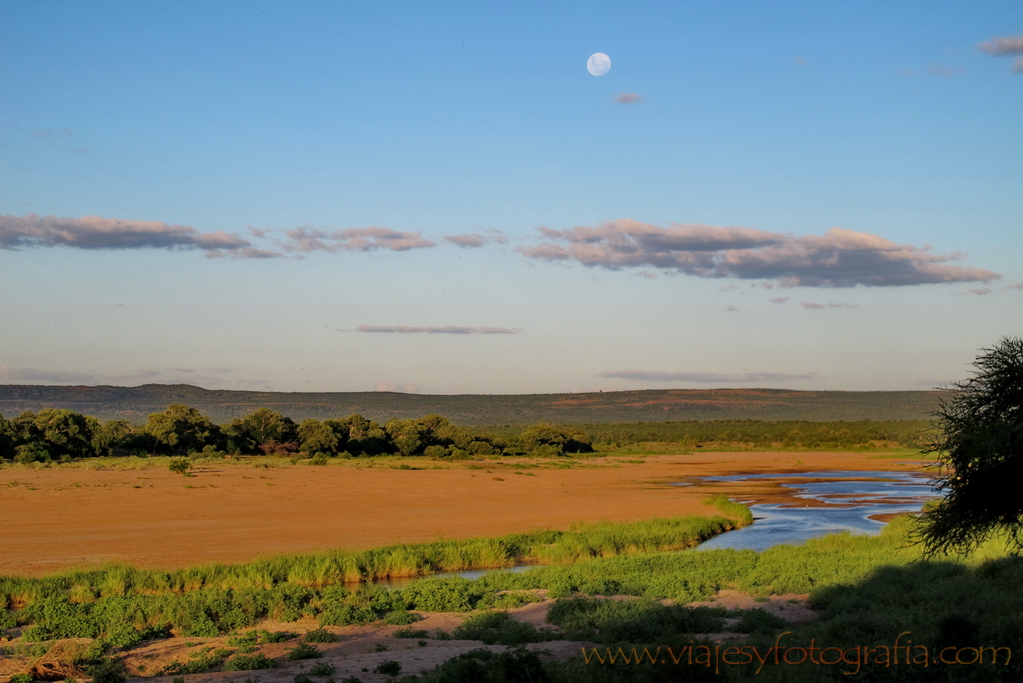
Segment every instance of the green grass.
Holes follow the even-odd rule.
[[[74,637],[116,637],[127,644],[171,629],[180,636],[208,637],[252,627],[263,617],[292,622],[304,616],[316,616],[324,626],[366,623],[385,617],[395,624],[411,623],[408,609],[449,609],[516,606],[529,599],[521,595],[487,596],[460,589],[442,590],[426,585],[394,593],[366,583],[378,578],[420,576],[440,572],[509,567],[521,563],[568,564],[584,559],[683,549],[741,524],[737,520],[716,516],[648,520],[625,524],[587,524],[568,531],[545,530],[501,537],[390,546],[358,552],[333,551],[307,555],[282,556],[240,565],[207,565],[168,572],[115,565],[93,570],[74,570],[40,578],[0,576],[0,613],[6,622],[26,626],[25,638],[35,641]]]
[[[912,631],[913,642],[932,646],[981,644],[1023,649],[1023,590],[1023,559],[1007,557],[997,538],[971,556],[925,561],[912,541],[915,521],[904,516],[887,525],[880,536],[830,535],[799,546],[777,546],[763,552],[731,550],[663,552],[667,540],[688,527],[677,520],[655,520],[633,525],[590,525],[567,532],[505,537],[503,542],[522,551],[561,547],[554,555],[574,560],[517,573],[493,572],[473,581],[458,578],[421,580],[394,592],[377,585],[307,584],[290,581],[288,572],[270,586],[210,586],[202,571],[124,573],[124,568],[93,575],[96,584],[70,581],[76,574],[8,582],[0,605],[13,620],[37,637],[109,636],[114,625],[142,629],[172,626],[178,633],[199,636],[240,630],[264,617],[317,618],[323,625],[363,623],[410,611],[479,611],[453,634],[436,633],[436,637],[470,638],[511,645],[552,639],[551,632],[514,622],[501,611],[536,598],[538,590],[558,599],[548,618],[565,636],[608,644],[684,644],[689,633],[721,632],[724,618],[740,617],[730,631],[751,633],[749,642],[767,648],[783,629],[793,644],[815,642],[847,647],[888,643],[903,631]],[[819,620],[804,626],[784,626],[762,610],[734,612],[713,608],[691,609],[683,604],[707,599],[722,588],[735,588],[757,596],[792,593],[809,595],[810,605],[823,613]],[[749,671],[732,668],[712,680],[810,681],[851,680],[835,668],[767,668],[755,679]],[[544,664],[545,681],[631,680],[615,670]],[[206,648],[167,668],[167,673],[198,673],[247,655]],[[999,669],[927,670],[941,680],[1018,681],[1023,671],[1015,664]],[[863,681],[929,680],[905,669],[889,673],[875,668]],[[229,644],[242,646],[265,641],[259,630],[236,635]],[[667,671],[630,669],[646,681],[669,680]],[[394,636],[427,639],[427,632],[406,626]],[[213,576],[234,581],[248,564]],[[470,657],[451,667],[480,672]],[[741,507],[719,499],[715,504],[741,516]],[[524,664],[513,659],[493,659],[495,667]],[[607,600],[593,596],[632,595],[636,600]],[[301,642],[292,652],[302,653],[315,647]],[[462,680],[425,675],[420,680]],[[168,584],[176,591],[153,590]]]

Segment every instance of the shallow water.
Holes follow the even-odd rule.
[[[885,523],[871,517],[877,515],[920,511],[927,500],[938,496],[929,483],[929,477],[917,473],[857,471],[828,471],[793,474],[765,474],[704,477],[703,481],[741,481],[755,479],[814,479],[826,481],[802,481],[781,484],[786,488],[795,489],[794,497],[816,501],[821,504],[810,507],[797,507],[786,504],[757,504],[749,506],[754,516],[754,524],[720,535],[701,544],[698,549],[716,549],[725,548],[761,550],[780,544],[800,544],[811,538],[844,531],[856,534],[878,534]]]
[[[753,525],[720,535],[701,544],[697,549],[715,549],[726,548],[763,550],[777,544],[799,544],[811,538],[846,530],[856,534],[878,534],[885,523],[870,517],[874,515],[919,511],[926,501],[937,496],[931,487],[927,476],[914,473],[868,471],[825,471],[794,474],[769,473],[765,474],[702,477],[702,481],[741,481],[753,479],[813,479],[836,480],[784,483],[783,487],[797,490],[793,497],[817,501],[824,505],[812,507],[795,507],[783,504],[759,504],[750,506],[755,521]],[[461,578],[476,579],[489,572],[524,572],[539,565],[521,565],[502,569],[471,570],[433,574],[426,577],[402,577],[379,579],[373,582],[391,589],[400,589],[422,578]],[[677,483],[685,487],[693,483]]]

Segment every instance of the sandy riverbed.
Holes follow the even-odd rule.
[[[442,464],[418,459],[408,461],[411,466],[436,469],[400,470],[382,462],[373,467],[344,466],[257,468],[242,461],[199,465],[194,476],[186,478],[159,467],[138,470],[34,469],[11,467],[0,469],[0,573],[38,575],[69,567],[114,561],[149,567],[173,568],[212,562],[241,562],[272,554],[314,551],[334,547],[359,549],[395,543],[500,535],[540,528],[567,528],[571,523],[602,520],[629,521],[655,517],[716,513],[702,502],[715,493],[764,502],[793,501],[777,482],[751,481],[668,485],[701,476],[778,471],[793,473],[829,469],[910,471],[920,465],[863,453],[750,452],[644,456],[642,463],[612,456],[581,461],[579,467],[557,469],[558,461],[513,460]]]

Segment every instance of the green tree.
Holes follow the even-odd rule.
[[[299,448],[297,427],[293,420],[267,408],[263,407],[244,417],[233,421],[227,430],[229,436],[235,448],[244,453],[254,453],[293,452]]]
[[[16,445],[41,440],[41,435],[36,423],[36,415],[30,411],[26,411],[9,421],[9,428],[13,436]]]
[[[0,414],[0,460],[13,458],[16,439],[16,433],[13,425]]]
[[[38,441],[21,444],[14,449],[14,462],[22,464],[28,464],[34,462],[50,462],[52,457],[44,442]]]
[[[519,435],[519,443],[528,451],[534,451],[542,453],[569,453],[592,452],[592,448],[588,437],[580,431],[540,423],[526,428]]]
[[[936,414],[938,437],[924,452],[936,453],[940,474],[934,483],[945,495],[938,503],[928,508],[922,516],[921,539],[928,554],[970,551],[985,540],[994,531],[1005,530],[1015,553],[1023,549],[1023,497],[1018,492],[1023,476],[1023,341],[1019,338],[1003,338],[993,348],[985,349],[973,364],[976,370],[972,378],[954,384],[949,397],[943,400]]]
[[[96,455],[92,445],[93,433],[93,425],[97,424],[95,420],[66,409],[43,409],[36,417],[34,422],[36,438],[44,441],[52,457],[68,456],[73,458],[90,457]]]
[[[92,444],[97,454],[107,456],[124,456],[146,450],[147,442],[147,436],[143,428],[136,426],[125,420],[109,420],[94,430]]]
[[[421,453],[426,444],[429,432],[428,427],[417,420],[411,419],[402,420],[393,419],[384,424],[384,429],[398,453],[404,456],[408,456]]]
[[[215,446],[222,441],[222,433],[219,427],[214,424],[197,410],[181,404],[172,404],[164,412],[150,414],[145,427],[145,432],[150,435],[154,443],[154,450],[169,454],[182,455],[200,451],[207,445]]]
[[[307,453],[322,453],[335,454],[339,452],[341,441],[330,425],[315,419],[305,419],[298,427],[297,431],[300,451]]]
[[[377,422],[369,420],[358,414],[353,414],[340,421],[348,431],[348,441],[347,448],[350,452],[371,455],[393,452],[395,450],[386,433]]]

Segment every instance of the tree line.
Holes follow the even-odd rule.
[[[416,419],[391,419],[382,425],[358,414],[326,420],[306,419],[299,424],[279,413],[263,407],[226,425],[217,425],[192,407],[175,403],[162,412],[150,414],[144,426],[117,419],[103,422],[67,409],[47,409],[6,420],[0,414],[0,458],[22,463],[61,461],[102,456],[188,455],[199,453],[214,455],[301,455],[317,458],[393,455],[463,459],[476,456],[497,455],[555,456],[572,453],[592,452],[589,438],[580,430],[543,424],[531,425],[512,438],[471,432],[436,414]]]

